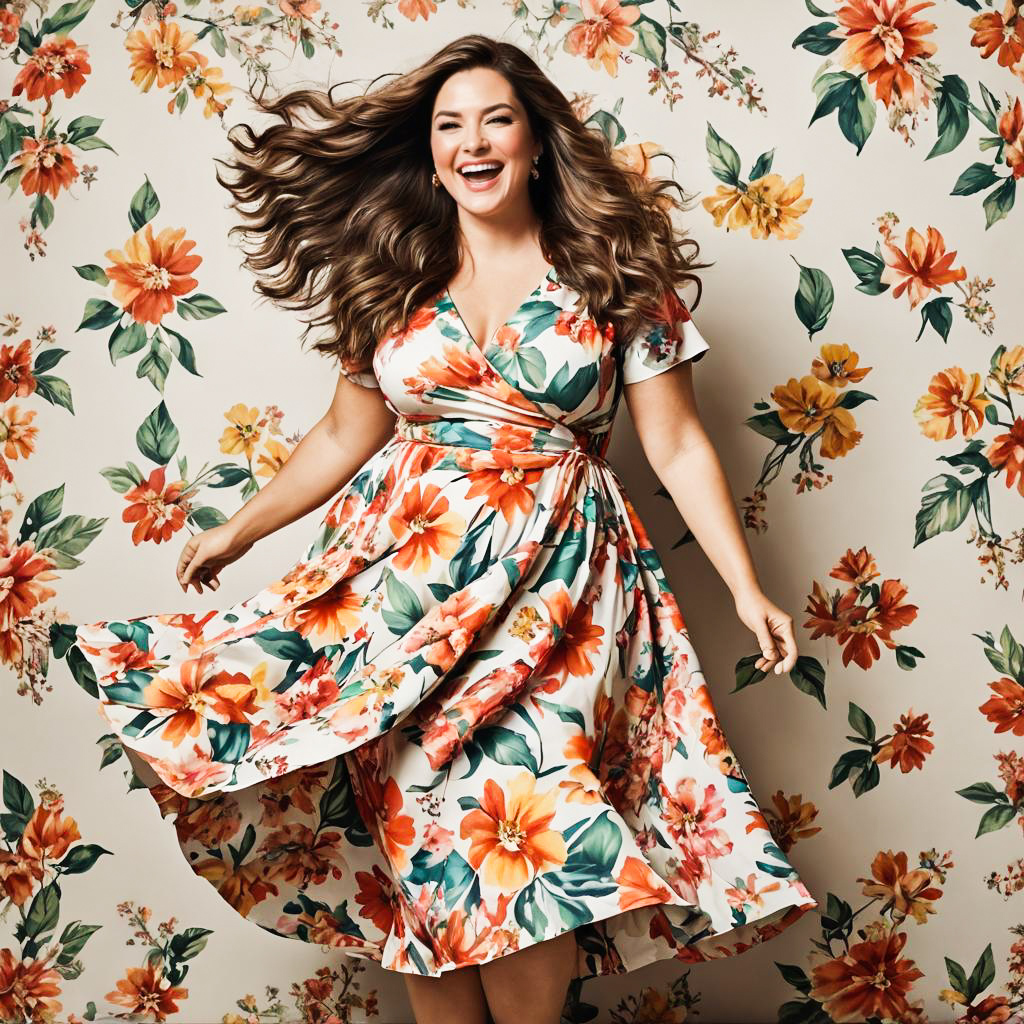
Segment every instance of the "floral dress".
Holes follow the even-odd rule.
[[[623,385],[653,376],[709,348],[677,295],[666,300],[671,328],[647,320],[626,346],[613,345],[613,330],[574,310],[578,297],[552,268],[483,349],[473,340],[446,290],[376,348],[371,371],[344,371],[365,387],[378,387],[397,418],[394,434],[335,496],[300,562],[258,593],[228,608],[54,627],[51,641],[123,745],[150,765],[159,781],[145,782],[190,863],[240,914],[270,932],[373,959],[391,970],[429,976],[491,960],[575,928],[581,977],[622,973],[664,958],[690,962],[735,955],[787,928],[818,904],[775,842],[720,726],[694,649],[658,556],[605,453]]]

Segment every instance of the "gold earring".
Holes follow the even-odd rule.
[[[539,154],[533,158],[533,162],[534,166],[532,167],[530,172],[532,177],[535,179],[539,179],[539,171],[537,167],[537,163],[539,159]]]
[[[432,183],[435,189],[440,187],[441,183],[439,177],[435,171],[432,176]]]

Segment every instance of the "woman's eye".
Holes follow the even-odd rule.
[[[490,119],[488,123],[495,123],[500,122],[511,123],[511,118],[507,115],[499,115]],[[457,127],[459,123],[453,122],[443,122],[438,125],[438,130],[443,130],[449,127]]]

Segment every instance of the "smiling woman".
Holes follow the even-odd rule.
[[[303,275],[325,265],[336,336],[321,344],[365,390],[348,419],[304,437],[278,475],[228,522],[190,540],[183,555],[184,581],[255,528],[264,536],[330,484],[338,489],[301,559],[246,600],[199,614],[157,614],[57,628],[52,639],[123,744],[156,773],[144,782],[174,824],[187,861],[247,919],[280,936],[330,945],[402,973],[419,1023],[556,1024],[571,978],[627,972],[662,958],[690,962],[737,955],[791,926],[817,904],[773,839],[718,719],[678,603],[642,522],[605,457],[623,390],[691,412],[689,365],[710,349],[676,289],[693,276],[666,212],[666,183],[649,183],[616,165],[605,140],[580,126],[567,101],[519,48],[470,35],[374,95],[343,104],[336,125],[314,137],[289,119],[257,139],[237,193],[266,202],[253,216],[268,236],[254,267],[287,253],[288,267],[264,292],[304,302]],[[672,493],[721,495],[701,510],[729,564],[753,578],[721,472],[701,450],[711,486],[677,468]],[[763,666],[796,658],[787,622],[773,645],[767,619],[778,611],[750,585],[741,595],[763,642]],[[382,423],[393,412],[395,428],[384,443],[354,459],[345,441],[366,436],[363,418]],[[280,109],[307,104],[329,116],[329,102],[305,92]],[[395,140],[409,138],[405,161],[395,159]]]

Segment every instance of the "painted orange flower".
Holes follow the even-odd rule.
[[[835,13],[846,38],[839,58],[846,69],[857,71],[866,70],[868,83],[874,85],[876,98],[888,108],[893,104],[894,92],[907,110],[916,110],[920,104],[928,105],[929,96],[917,64],[937,52],[937,43],[923,38],[936,29],[935,23],[913,18],[917,12],[935,4],[930,0],[909,6],[907,0],[851,0]]]
[[[307,637],[317,636],[319,642],[337,642],[350,635],[360,622],[360,612],[365,603],[364,595],[353,588],[348,580],[341,580],[312,600],[297,606],[287,613],[282,628],[293,629]]]
[[[460,826],[460,836],[471,840],[468,858],[473,869],[483,868],[483,878],[489,884],[509,893],[521,890],[536,874],[561,866],[568,856],[565,842],[560,833],[548,827],[554,816],[556,789],[538,795],[534,791],[537,780],[531,771],[522,771],[508,782],[508,795],[494,779],[485,780],[480,806],[465,815]]]
[[[57,579],[59,574],[52,571],[55,563],[50,556],[41,551],[36,552],[34,540],[27,540],[13,547],[0,543],[0,628],[9,629],[21,619],[29,616],[35,607],[56,595],[56,590],[44,585],[46,581]]]
[[[222,114],[229,104],[221,99],[230,93],[233,86],[223,78],[224,73],[222,68],[215,66],[209,66],[208,58],[200,52],[195,53],[197,65],[193,72],[192,94],[198,100],[205,100],[203,112],[205,118]],[[177,103],[177,96],[172,96],[167,105],[168,112],[172,113]]]
[[[184,497],[186,481],[179,480],[165,486],[165,466],[154,468],[146,481],[125,492],[124,497],[129,504],[122,512],[122,521],[135,523],[132,533],[133,544],[137,545],[150,539],[157,543],[168,540],[184,525],[189,505],[188,499]]]
[[[58,862],[64,857],[73,842],[82,838],[75,819],[69,816],[62,816],[60,804],[54,807],[39,805],[34,811],[25,828],[18,845],[18,851],[21,856],[41,866],[44,861]]]
[[[291,821],[267,835],[258,849],[263,859],[263,876],[268,880],[279,880],[303,888],[325,884],[329,878],[341,879],[344,869],[343,840],[340,832],[334,829],[313,829],[299,821]]]
[[[873,367],[867,366],[861,367],[857,365],[860,356],[845,343],[826,343],[821,346],[820,356],[813,359],[811,365],[811,373],[821,381],[835,388],[842,388],[848,385],[857,383],[863,379]]]
[[[928,915],[936,913],[932,902],[943,896],[942,890],[932,885],[933,871],[928,868],[916,868],[909,871],[907,854],[903,851],[896,853],[889,851],[878,851],[871,865],[872,878],[858,877],[857,881],[864,883],[861,893],[870,898],[881,898],[886,907],[890,908],[894,919],[898,924],[911,915],[918,924],[926,923]]]
[[[35,442],[39,428],[31,425],[37,413],[33,410],[21,410],[17,404],[13,403],[0,410],[0,441],[3,445],[3,454],[11,460],[26,458],[35,451]]]
[[[359,885],[359,890],[355,898],[361,908],[360,915],[370,920],[380,931],[386,934],[390,932],[396,915],[398,901],[392,881],[377,865],[373,865],[372,874],[365,871],[357,871],[354,876]]]
[[[985,423],[985,408],[992,403],[984,392],[984,384],[980,373],[966,373],[961,367],[950,367],[935,374],[929,383],[928,392],[917,400],[913,412],[923,434],[933,440],[938,441],[951,439],[956,434],[958,426],[965,438],[971,438]]]
[[[715,195],[702,199],[702,205],[712,216],[716,226],[720,227],[728,214],[727,231],[748,227],[753,238],[767,239],[772,236],[790,240],[800,234],[802,227],[796,220],[807,211],[814,200],[803,197],[804,176],[800,175],[787,185],[779,174],[771,173],[749,183],[745,190],[728,185],[717,186]]]
[[[1003,113],[998,121],[999,134],[1006,144],[1003,148],[1003,156],[1015,179],[1021,178],[1024,174],[1024,110],[1018,96],[1013,107]]]
[[[927,713],[915,716],[912,710],[906,714],[901,714],[899,723],[893,727],[893,737],[881,747],[874,757],[875,763],[882,764],[888,759],[891,767],[899,766],[902,773],[909,773],[912,769],[923,767],[926,755],[934,749],[934,745],[926,737],[935,734],[928,727],[928,717]]]
[[[23,136],[21,152],[13,158],[22,168],[20,184],[23,193],[30,196],[48,193],[55,199],[61,188],[67,188],[79,175],[70,147],[49,137],[39,140]]]
[[[400,509],[388,519],[396,539],[404,542],[394,555],[393,564],[398,569],[411,569],[418,574],[425,574],[429,569],[434,555],[449,560],[457,549],[466,528],[466,520],[450,508],[448,498],[441,494],[441,487],[429,482],[423,490],[418,480],[403,496]]]
[[[779,419],[787,429],[795,433],[810,435],[820,432],[822,457],[834,458],[844,456],[857,445],[864,435],[856,429],[855,420],[850,410],[839,406],[840,394],[834,387],[813,375],[807,374],[800,378],[790,378],[786,385],[775,387],[770,395],[779,407]]]
[[[998,50],[997,62],[1000,66],[1009,67],[1020,62],[1024,54],[1024,18],[1019,11],[1015,0],[1006,0],[1003,14],[991,11],[976,15],[969,22],[970,27],[975,30],[970,42],[972,46],[980,48],[982,57],[986,59]]]
[[[251,460],[256,448],[262,437],[260,426],[260,411],[258,407],[249,407],[242,401],[232,406],[224,415],[231,425],[224,429],[219,442],[221,451],[227,454],[244,454],[247,460]]]
[[[422,17],[424,21],[427,21],[430,15],[437,13],[437,6],[434,0],[398,0],[397,6],[400,13],[410,21],[415,21],[417,16]]]
[[[321,5],[319,0],[278,0],[279,7],[284,14],[290,17],[305,18],[311,18],[316,11],[320,10]]]
[[[0,401],[5,402],[14,397],[26,397],[34,392],[37,387],[36,380],[32,371],[32,343],[30,339],[25,339],[15,348],[7,344],[0,345]]]
[[[930,291],[940,291],[942,285],[966,279],[967,272],[964,267],[952,269],[952,264],[957,254],[956,250],[946,251],[944,239],[939,231],[930,225],[927,229],[927,241],[912,226],[907,232],[904,252],[887,238],[883,242],[887,255],[885,259],[886,265],[880,274],[880,281],[885,284],[895,285],[891,295],[896,300],[906,291],[910,300],[910,309],[915,308],[918,303],[927,298]]]
[[[56,969],[47,966],[47,959],[19,958],[7,947],[0,949],[0,1020],[40,1022],[55,1019],[64,1006],[55,997],[61,993],[61,976]]]
[[[988,684],[995,694],[978,707],[989,721],[996,724],[995,733],[1011,731],[1017,736],[1024,736],[1024,686],[1003,675],[999,680]]]
[[[177,748],[187,736],[196,737],[204,734],[207,719],[212,712],[236,724],[249,722],[248,715],[261,710],[256,698],[256,688],[245,672],[227,672],[217,667],[220,663],[216,652],[207,651],[189,658],[177,666],[175,675],[157,676],[142,690],[146,707],[162,716],[161,738]]]
[[[456,909],[450,913],[447,920],[441,924],[437,945],[438,961],[462,965],[479,964],[490,957],[493,929],[482,915],[477,915],[473,921],[464,909]]]
[[[154,239],[152,224],[148,223],[127,241],[124,250],[110,249],[103,254],[114,263],[104,270],[114,283],[113,296],[136,322],[159,324],[165,314],[173,311],[175,297],[186,294],[196,288],[198,281],[189,275],[203,262],[199,255],[191,253],[196,242],[185,238],[185,228],[164,228]]]
[[[402,641],[402,650],[409,652],[418,651],[427,662],[444,670],[450,668],[466,649],[489,618],[493,610],[493,604],[482,603],[472,595],[463,591],[456,591],[442,603],[430,609],[423,619],[414,626]]]
[[[154,81],[159,89],[169,85],[177,86],[187,74],[195,69],[198,63],[196,54],[190,51],[190,47],[197,41],[197,34],[187,30],[183,32],[177,23],[165,20],[157,22],[150,30],[137,29],[128,33],[124,44],[130,55],[131,81],[144,92],[148,92]]]
[[[415,822],[411,815],[404,813],[404,795],[395,778],[389,775],[381,785],[379,777],[369,771],[363,775],[364,794],[356,799],[366,820],[377,823],[382,846],[392,866],[402,872],[408,864],[407,848],[416,840]]]
[[[642,907],[671,901],[671,893],[667,885],[662,884],[647,863],[634,856],[626,856],[621,873],[615,879],[620,888],[619,897],[619,909],[624,912]]]
[[[291,454],[291,450],[284,444],[270,437],[265,444],[265,451],[258,456],[254,472],[256,476],[271,478],[278,473]]]
[[[812,986],[807,995],[821,1002],[830,1019],[837,1022],[861,1021],[871,1017],[902,1020],[910,1009],[905,997],[915,981],[924,976],[911,959],[899,956],[907,940],[907,933],[901,931],[879,939],[852,944],[848,952],[812,969]]]
[[[815,826],[811,824],[818,814],[818,809],[813,802],[803,801],[801,792],[787,797],[778,789],[771,797],[776,814],[764,817],[773,837],[783,853],[788,853],[799,840],[808,838],[821,831],[821,826]],[[755,828],[761,824],[756,821]]]
[[[549,596],[541,596],[550,614],[552,627],[559,635],[554,647],[543,666],[545,676],[565,682],[567,678],[590,675],[596,668],[591,656],[600,653],[605,629],[593,622],[593,603],[581,600],[573,608],[568,592],[563,586]],[[550,643],[550,638],[545,636],[543,643]]]
[[[673,837],[700,858],[718,858],[732,851],[733,843],[726,831],[718,826],[727,815],[722,794],[711,782],[704,786],[700,793],[697,778],[689,777],[679,781],[674,791],[666,799],[664,817]]]
[[[108,1001],[127,1008],[131,1013],[144,1014],[157,1022],[165,1021],[169,1015],[179,1012],[178,1000],[187,998],[188,988],[165,984],[162,962],[148,961],[145,967],[131,967],[127,969],[125,978],[118,981],[115,990],[107,993],[105,997]]]
[[[567,53],[585,58],[594,70],[602,68],[612,77],[617,77],[618,61],[622,48],[629,47],[636,37],[634,31],[629,28],[640,16],[640,11],[634,4],[623,6],[616,0],[581,0],[582,20],[571,28],[566,35],[563,45]]]
[[[1004,470],[1007,488],[1013,488],[1015,481],[1019,492],[1024,497],[1024,418],[1017,417],[1009,432],[996,435],[983,453],[994,468]]]
[[[58,91],[63,90],[65,97],[71,99],[85,84],[85,77],[91,70],[86,47],[77,45],[69,35],[43,44],[32,52],[16,77],[11,94],[17,97],[24,89],[27,100],[48,99]]]
[[[1012,346],[1001,346],[1002,351],[994,361],[995,365],[989,372],[991,378],[1008,396],[1011,391],[1024,394],[1024,345],[1019,344]]]
[[[195,862],[191,867],[194,872],[215,887],[221,897],[242,916],[248,916],[258,904],[279,893],[278,887],[263,876],[266,865],[261,861],[243,864],[235,868],[218,856]]]
[[[17,12],[10,9],[4,9],[0,11],[0,42],[4,45],[9,45],[14,42],[18,37],[18,32],[21,21],[21,17]]]
[[[499,509],[506,522],[510,524],[515,520],[517,511],[522,516],[528,515],[535,505],[533,486],[542,476],[542,468],[529,468],[532,458],[514,452],[495,448],[471,456],[471,464],[478,464],[480,468],[471,468],[467,474],[470,484],[465,496],[470,499],[482,496],[487,507]]]

